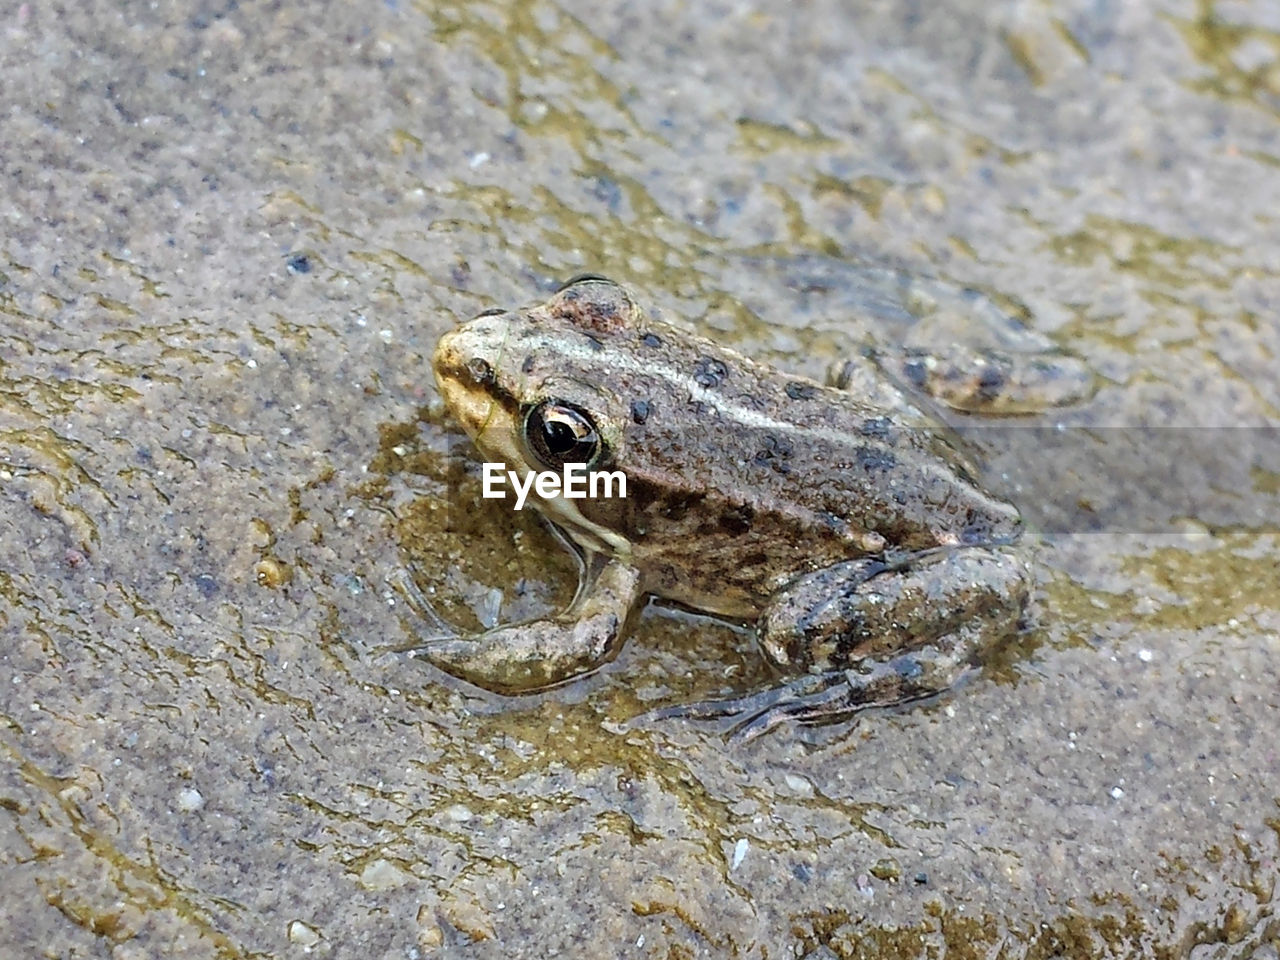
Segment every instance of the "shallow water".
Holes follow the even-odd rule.
[[[1272,433],[1279,420],[1280,6],[1273,4],[614,4],[388,4],[197,7],[19,4],[0,20],[0,484],[0,887],[0,956],[112,957],[445,956],[1271,956],[1276,950],[1280,568]],[[574,565],[533,518],[478,499],[477,466],[437,410],[427,360],[439,332],[486,307],[529,303],[583,269],[618,277],[667,317],[810,376],[871,337],[893,343],[911,323],[896,277],[980,293],[1095,369],[1100,387],[1090,402],[1017,425],[1094,438],[1091,454],[1038,459],[1015,444],[985,443],[992,471],[1043,529],[1035,629],[956,694],[921,708],[729,747],[705,728],[676,724],[616,732],[647,705],[749,688],[766,675],[747,637],[720,625],[652,608],[618,661],[593,679],[511,705],[382,649],[409,640],[415,626],[393,582],[410,567],[445,613],[461,622],[521,618],[568,598]]]

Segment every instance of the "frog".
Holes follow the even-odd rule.
[[[749,628],[778,681],[742,696],[666,708],[663,716],[731,717],[737,735],[752,736],[788,718],[812,724],[942,694],[972,672],[997,645],[1021,630],[1033,581],[1017,507],[981,484],[974,464],[937,417],[869,357],[845,360],[834,383],[787,373],[661,318],[623,285],[599,275],[583,275],[535,306],[487,311],[441,334],[431,364],[443,405],[483,458],[515,472],[608,471],[625,476],[626,497],[571,497],[530,487],[529,500],[579,554],[581,575],[575,596],[563,610],[527,622],[500,624],[471,635],[445,630],[414,645],[414,654],[467,683],[507,697],[547,690],[591,674],[616,658],[639,612],[650,598]]]

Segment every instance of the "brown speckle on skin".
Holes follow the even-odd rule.
[[[860,427],[860,433],[864,436],[884,440],[890,440],[892,429],[891,421],[886,417],[875,417],[865,420]]]
[[[583,329],[606,333],[624,327],[626,320],[622,308],[629,305],[625,295],[616,287],[599,283],[584,283],[564,290],[549,303],[549,312],[553,317],[564,320]]]
[[[927,363],[923,359],[912,358],[905,362],[902,367],[903,377],[909,385],[921,390],[926,388],[929,377],[929,371]]]
[[[751,530],[755,512],[753,507],[749,504],[741,504],[725,511],[720,518],[720,528],[725,532],[734,536],[740,536]]]
[[[887,472],[893,469],[897,464],[897,459],[892,452],[868,447],[860,447],[855,452],[855,457],[860,465],[869,472],[878,471]]]
[[[728,376],[729,370],[725,363],[712,357],[702,356],[695,362],[694,375],[695,382],[704,387],[711,388],[718,387]]]
[[[763,447],[755,453],[754,461],[757,465],[768,466],[780,473],[787,474],[792,470],[789,462],[793,455],[793,447],[789,437],[766,434],[763,439]]]
[[[527,355],[524,359],[521,365],[521,371],[526,374],[530,373],[534,368],[535,360],[533,355]]]
[[[1007,380],[1004,371],[994,366],[985,366],[980,374],[978,382],[978,396],[982,399],[987,401],[999,398],[1006,385]]]
[[[660,512],[663,517],[669,520],[681,520],[686,516],[704,500],[706,495],[698,492],[691,492],[672,495],[666,498],[660,505]]]
[[[690,402],[690,407],[694,416],[699,417],[718,417],[719,413],[717,408],[709,404],[699,400]]]

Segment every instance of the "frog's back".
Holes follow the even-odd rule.
[[[935,423],[905,403],[891,408],[870,404],[847,392],[778,372],[709,341],[662,323],[650,321],[592,335],[596,345],[576,361],[589,367],[574,374],[619,390],[618,403],[632,414],[615,463],[629,478],[625,503],[587,502],[582,512],[624,534],[636,564],[646,570],[654,593],[727,615],[751,616],[781,581],[801,570],[866,555],[916,551],[949,544],[1009,542],[1021,529],[1017,511],[977,485],[963,457],[940,434]]]

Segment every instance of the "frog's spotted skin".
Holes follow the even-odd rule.
[[[756,622],[763,652],[782,672],[794,675],[826,675],[820,694],[799,693],[787,712],[823,714],[919,696],[949,687],[983,646],[1014,629],[1027,594],[1028,573],[1015,548],[1022,524],[1015,508],[979,487],[964,459],[923,412],[872,367],[845,373],[848,391],[778,372],[707,340],[646,317],[626,290],[607,280],[587,277],[534,308],[478,317],[443,335],[434,356],[435,379],[446,404],[485,457],[517,471],[560,469],[563,463],[538,430],[577,430],[574,460],[589,450],[593,467],[626,473],[626,499],[531,499],[584,550],[586,579],[572,606],[554,618],[429,642],[420,650],[425,658],[469,682],[508,694],[540,689],[589,672],[617,655],[629,616],[650,593],[710,614]]]

